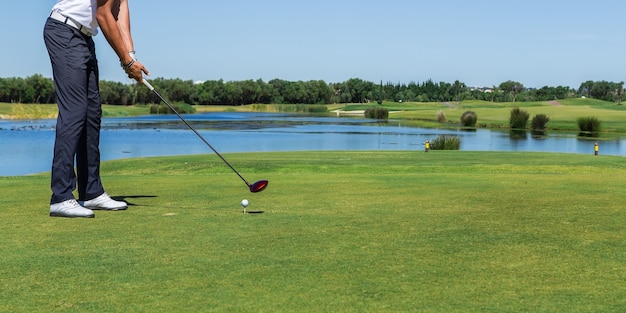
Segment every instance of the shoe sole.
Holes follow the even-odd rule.
[[[50,217],[56,217],[73,218],[95,218],[95,214],[93,214],[85,216],[69,216],[61,214],[55,213],[50,213]]]

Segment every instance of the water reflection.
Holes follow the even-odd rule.
[[[534,139],[544,139],[547,135],[546,131],[540,130],[531,130],[531,137]]]
[[[513,140],[526,140],[528,136],[527,132],[523,130],[510,130],[509,135],[510,139]]]
[[[423,150],[422,142],[433,139],[442,134],[459,136],[462,142],[460,150],[491,151],[521,151],[586,153],[593,154],[593,140],[579,140],[575,134],[539,134],[523,132],[494,131],[485,129],[471,130],[446,130],[409,127],[398,121],[381,122],[362,118],[322,117],[266,113],[224,113],[191,114],[184,117],[219,151],[224,153],[235,152],[292,151],[316,150]],[[128,118],[104,118],[101,140],[102,160],[139,157],[212,153],[175,115],[162,115]],[[22,175],[50,170],[54,140],[54,120],[20,121],[0,120],[0,175]],[[621,140],[600,142],[600,154],[615,155],[625,154]]]

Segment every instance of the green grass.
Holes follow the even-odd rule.
[[[391,118],[402,119],[416,123],[421,126],[432,127],[440,127],[445,126],[458,127],[461,115],[469,109],[477,113],[479,126],[491,128],[508,128],[510,113],[511,109],[517,106],[530,114],[530,119],[537,114],[546,114],[550,119],[546,126],[546,130],[567,131],[578,131],[576,120],[581,117],[597,117],[601,122],[606,137],[617,133],[621,134],[626,133],[626,107],[615,103],[589,99],[567,99],[557,101],[562,105],[556,106],[548,102],[493,103],[484,101],[464,101],[458,106],[452,106],[427,104],[418,110],[403,110],[390,115]],[[447,125],[437,123],[437,111],[442,111],[449,122]]]
[[[103,105],[103,117],[122,117],[131,116],[150,115],[150,105],[135,105],[131,106],[109,105]]]
[[[49,174],[19,177],[0,177],[1,203],[0,312],[559,312],[622,312],[626,310],[626,210],[623,205],[626,194],[626,171],[621,157],[517,152],[406,151],[334,152],[229,153],[226,157],[249,180],[268,179],[271,185],[264,191],[255,195],[214,155],[119,160],[102,164],[103,180],[109,193],[130,202],[129,210],[121,212],[96,212],[96,219],[48,218]],[[239,203],[244,197],[250,200],[249,210],[265,213],[242,215]]]
[[[7,116],[11,114],[12,108],[12,104],[8,103],[6,103],[0,102],[0,115]]]
[[[0,118],[23,119],[37,119],[56,118],[58,111],[56,104],[22,104],[0,103]],[[103,117],[113,117],[134,116],[145,115],[149,114],[149,106],[143,105],[130,106],[108,105],[103,105]]]
[[[15,104],[4,103],[0,103],[0,118],[28,119],[44,119],[49,118],[56,117],[56,106],[52,105],[40,104],[23,104],[19,103]]]
[[[600,100],[579,98],[568,99],[558,100],[559,106],[546,101],[532,102],[507,102],[501,103],[475,100],[463,101],[459,104],[455,102],[446,103],[432,102],[425,103],[413,102],[396,103],[392,102],[384,102],[382,106],[390,110],[390,119],[402,120],[405,124],[424,127],[447,127],[458,128],[461,115],[468,110],[476,112],[478,117],[478,126],[489,128],[509,128],[510,110],[517,106],[530,114],[530,119],[538,114],[546,114],[550,119],[546,126],[547,131],[578,131],[577,119],[583,117],[596,117],[601,121],[603,128],[603,137],[612,138],[619,134],[626,134],[626,106]],[[362,110],[379,105],[372,103],[370,104],[351,104],[331,107],[335,109],[340,109],[348,111],[355,110]],[[437,121],[437,114],[440,110],[445,114],[448,123],[442,124]]]

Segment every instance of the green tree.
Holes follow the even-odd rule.
[[[458,104],[463,100],[462,98],[465,93],[467,90],[467,88],[465,84],[460,82],[461,81],[457,80],[449,87],[448,91],[448,95],[449,93],[457,103]]]
[[[578,93],[582,96],[589,97],[594,84],[594,82],[590,80],[587,81],[582,83],[579,88],[578,91]]]
[[[220,79],[221,80],[210,80],[197,85],[196,88],[197,98],[198,104],[205,105],[209,105],[226,104],[226,97],[225,95],[226,91],[224,85],[224,81]]]
[[[582,83],[578,90],[579,94],[583,96],[587,96],[592,98],[607,101],[614,101],[618,103],[622,101],[624,94],[624,82],[614,83],[616,82],[600,81],[587,81]]]
[[[621,83],[616,84],[614,92],[614,101],[619,104],[622,100],[624,96],[625,91],[624,88],[624,82],[619,82]]]
[[[22,103],[23,98],[25,93],[26,93],[26,86],[25,82],[23,78],[14,77],[9,79],[10,92],[9,95],[10,102],[15,103]]]
[[[375,89],[375,84],[372,82],[368,82],[358,78],[352,78],[347,81],[340,84],[341,88],[342,98],[342,102],[347,103],[366,103],[373,99],[367,96],[372,94]]]
[[[0,102],[10,102],[10,85],[8,81],[8,79],[2,78],[0,78]]]
[[[136,89],[136,85],[130,85],[124,84],[120,82],[110,81],[100,81],[100,86],[99,84],[101,99],[102,103],[108,104],[119,105],[131,105],[135,103],[136,97],[135,93]]]
[[[515,102],[518,95],[523,91],[524,91],[524,87],[521,83],[509,80],[500,84],[499,89],[503,91],[504,93],[508,94],[512,102]]]
[[[328,104],[332,103],[332,97],[334,93],[333,89],[325,82],[322,80],[312,80],[307,82],[306,83],[307,92],[308,96],[307,98],[306,104]]]
[[[260,103],[267,104],[271,103],[272,98],[273,94],[273,88],[270,84],[265,82],[261,79],[256,80],[257,87],[257,91],[258,99],[254,102],[256,103]]]
[[[51,79],[45,78],[40,74],[36,74],[26,78],[24,81],[24,86],[23,101],[27,103],[50,103],[54,98],[54,90],[53,83]]]
[[[385,93],[382,80],[380,81],[380,85],[375,95],[376,100],[379,105],[382,105],[384,101],[385,97]]]
[[[284,91],[286,87],[289,83],[288,81],[280,79],[273,79],[268,82],[269,87],[270,85],[271,97],[271,103],[280,104],[285,104]]]
[[[241,104],[241,100],[243,96],[243,92],[240,85],[234,82],[226,82],[224,85],[224,96],[225,96],[224,100],[224,104],[233,105],[239,105]]]

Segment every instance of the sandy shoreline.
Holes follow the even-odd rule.
[[[363,110],[346,111],[340,110],[342,109],[337,109],[330,112],[336,113],[337,116],[342,115],[364,115],[365,111]]]

